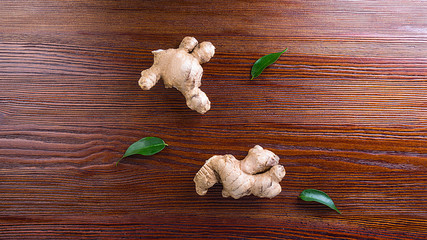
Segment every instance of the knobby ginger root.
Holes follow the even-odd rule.
[[[278,195],[281,191],[281,187],[279,183],[285,175],[285,168],[279,164],[279,157],[271,151],[264,149],[261,146],[257,145],[249,150],[248,154],[243,160],[239,161],[232,155],[216,155],[207,160],[200,170],[199,170],[194,178],[196,188],[196,192],[200,195],[205,195],[210,187],[219,182],[223,184],[222,197],[228,197],[230,196],[236,199],[252,194],[259,197],[263,197],[272,198]]]
[[[209,61],[213,56],[215,52],[215,48],[211,42],[203,42],[199,44],[197,40],[193,37],[185,37],[182,41],[178,49],[170,49],[164,50],[160,49],[152,52],[154,56],[154,63],[150,68],[141,72],[141,77],[138,82],[140,87],[144,90],[149,90],[162,78],[166,88],[174,87],[182,93],[185,97],[187,106],[191,109],[203,114],[207,112],[210,108],[210,101],[204,92],[199,89],[201,85],[201,81],[203,70],[201,64]]]

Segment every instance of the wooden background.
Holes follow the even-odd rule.
[[[427,239],[427,1],[421,0],[356,1],[352,0],[264,1],[38,1],[1,0],[0,8],[0,239],[133,239],[155,237],[169,238],[312,239]],[[238,200],[221,198],[221,186],[215,186],[203,197],[196,195],[192,179],[205,160],[215,154],[233,154],[240,160],[257,143],[279,155],[288,173],[282,182],[283,192],[272,200],[248,197]],[[161,81],[151,91],[142,91],[137,84],[141,70],[150,67],[153,61],[152,50],[177,47],[184,36],[194,36],[200,41],[211,41],[216,47],[216,55],[204,67],[202,86],[213,104],[208,114],[201,115],[187,108],[183,96],[175,89],[165,89]],[[151,157],[136,156],[125,159],[116,168],[115,163],[131,143],[147,136],[158,136],[170,144],[165,150]],[[329,194],[343,214],[338,214],[322,205],[297,200],[298,193],[307,188],[321,189]],[[287,47],[288,51],[258,78],[250,82],[250,69],[254,61],[265,54],[280,51]]]

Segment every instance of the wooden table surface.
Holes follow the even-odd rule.
[[[421,0],[356,1],[352,0],[260,1],[37,1],[1,0],[0,8],[0,239],[132,239],[156,237],[166,238],[309,239],[427,239],[427,1]],[[216,185],[204,196],[197,196],[192,179],[205,160],[216,154],[232,154],[241,160],[256,143],[278,154],[288,173],[282,182],[283,193],[272,199],[263,199],[250,196],[237,200],[221,197],[221,185]],[[215,56],[203,66],[202,90],[206,92],[212,103],[211,110],[203,115],[187,109],[183,95],[174,89],[165,89],[161,80],[151,91],[142,91],[137,84],[141,71],[152,65],[152,50],[177,47],[184,36],[194,36],[200,41],[211,41],[216,47]],[[132,156],[115,165],[130,144],[146,136],[158,136],[170,145],[154,156]],[[322,190],[331,195],[342,216],[320,204],[300,201],[296,196],[307,187]],[[250,80],[250,69],[255,60],[266,54],[280,51],[286,48],[287,52],[255,80]]]

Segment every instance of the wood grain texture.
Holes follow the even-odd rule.
[[[22,1],[2,0],[0,4],[0,221],[0,239],[128,239],[154,238],[287,239],[427,239],[427,2],[422,0],[358,1],[344,0],[272,1]],[[192,179],[205,160],[216,154],[233,154],[240,160],[255,143],[279,154],[287,173],[282,183],[283,193],[271,200],[251,197],[235,200],[221,198],[221,186],[216,185],[203,197],[196,195]],[[152,64],[152,50],[177,47],[183,36],[195,36],[200,41],[210,41],[216,46],[216,55],[204,65],[203,88],[212,102],[212,109],[203,116],[188,109],[182,95],[174,89],[165,89],[161,81],[150,91],[141,91],[137,84],[140,72]],[[146,136],[159,136],[170,145],[161,152],[151,157],[134,156],[124,159],[116,168],[115,163],[130,144]],[[297,200],[298,193],[307,188],[316,188],[328,193],[343,214],[338,214],[324,206]],[[259,77],[250,82],[250,67],[260,57],[287,47],[288,51]]]

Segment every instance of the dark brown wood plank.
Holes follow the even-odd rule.
[[[114,123],[116,118],[135,118],[142,123],[159,122],[167,123],[177,118],[197,118],[201,124],[213,124],[219,121],[223,123],[238,124],[242,119],[252,123],[269,121],[282,123],[303,124],[346,124],[380,126],[418,125],[427,126],[427,111],[425,107],[427,100],[427,59],[418,59],[405,60],[400,63],[398,59],[384,59],[368,58],[358,59],[339,57],[294,56],[288,54],[271,69],[257,80],[249,81],[249,72],[253,59],[248,55],[238,56],[218,53],[216,62],[206,64],[204,80],[202,88],[213,100],[212,109],[205,118],[187,109],[184,99],[180,93],[173,89],[164,89],[162,82],[149,91],[141,91],[137,85],[138,75],[141,69],[149,67],[152,62],[151,53],[129,54],[124,53],[119,57],[110,57],[112,51],[100,52],[93,57],[85,57],[92,55],[91,51],[71,50],[63,46],[39,46],[37,51],[30,51],[25,47],[20,47],[15,44],[5,44],[2,49],[19,49],[6,54],[3,62],[5,66],[4,77],[8,80],[0,83],[4,93],[2,98],[3,118],[25,123],[28,118],[38,122],[51,121],[64,124],[71,124],[78,117],[87,124],[91,124],[92,118],[86,119],[85,110]],[[11,61],[9,56],[16,56],[20,52],[25,52],[27,56]],[[147,58],[145,63],[138,64],[137,57]],[[43,61],[26,60],[43,58]],[[111,95],[115,101],[111,102]]]
[[[53,227],[59,220],[61,225],[80,225],[85,222],[95,226],[99,224],[117,224],[122,221],[127,224],[149,225],[142,227],[141,231],[150,234],[150,226],[163,235],[168,231],[181,232],[190,236],[197,236],[197,232],[192,232],[191,226],[202,230],[212,225],[222,228],[222,221],[232,221],[241,222],[242,228],[247,229],[252,223],[259,227],[262,235],[269,236],[268,231],[273,231],[277,237],[287,233],[287,229],[297,235],[307,231],[313,231],[314,237],[336,233],[340,237],[360,236],[373,237],[371,231],[391,238],[400,236],[401,231],[407,231],[408,236],[424,236],[426,231],[425,212],[420,211],[419,206],[427,204],[421,188],[427,183],[424,172],[412,172],[410,177],[404,177],[398,172],[385,174],[381,173],[325,172],[309,173],[292,171],[283,183],[285,191],[278,197],[268,201],[252,197],[248,197],[240,200],[222,199],[219,187],[215,187],[204,197],[196,196],[192,182],[194,172],[162,169],[154,169],[148,165],[140,166],[123,164],[119,166],[96,166],[81,169],[75,168],[23,169],[19,172],[3,170],[1,175],[8,175],[7,179],[3,179],[2,222],[9,228],[12,223],[18,231],[34,221],[45,227]],[[304,187],[327,188],[344,215],[339,215],[325,207],[299,201],[296,196]],[[233,233],[240,226],[235,224],[224,229]],[[157,228],[153,225],[162,225],[163,222],[170,225]],[[178,228],[182,225],[190,225],[182,229],[174,229],[174,225]],[[247,230],[246,234],[250,235],[252,230]],[[268,225],[260,224],[267,221]],[[195,219],[202,219],[201,223]]]
[[[246,231],[239,236],[253,237],[253,225],[257,226],[259,237],[299,236],[304,237],[307,231],[313,231],[314,236],[333,238],[353,237],[362,238],[400,238],[403,230],[407,232],[407,237],[424,236],[426,217],[424,209],[427,179],[425,175],[427,150],[425,130],[379,129],[366,129],[347,127],[322,128],[316,127],[297,128],[284,125],[263,124],[259,126],[215,126],[174,128],[151,126],[138,130],[113,128],[69,127],[54,128],[26,125],[2,128],[1,145],[6,158],[2,163],[2,219],[5,233],[11,227],[21,234],[34,227],[29,223],[34,222],[48,233],[58,226],[67,230],[59,230],[58,234],[74,236],[92,228],[100,228],[99,224],[120,225],[132,233],[135,226],[143,226],[136,232],[150,237],[151,231],[162,236],[172,237],[178,234],[203,237],[187,227],[169,232],[177,223],[175,218],[184,218],[187,225],[194,221],[194,228],[221,236],[235,234],[240,227]],[[253,138],[262,145],[275,150],[288,172],[282,184],[284,192],[274,199],[268,200],[250,197],[239,200],[222,199],[219,185],[214,188],[202,198],[195,193],[192,178],[204,160],[215,154],[231,153],[241,159],[253,143],[247,140]],[[170,146],[160,153],[151,157],[130,157],[124,160],[116,167],[114,163],[129,144],[139,136],[154,135],[162,137]],[[343,214],[339,215],[322,206],[299,201],[296,197],[304,188],[324,189],[333,197]],[[238,218],[250,219],[241,226],[230,224]],[[110,228],[105,234],[115,235],[119,229]],[[221,234],[209,229],[212,225],[222,230]],[[147,216],[159,217],[154,224]],[[260,223],[270,222],[268,227]]]
[[[169,238],[306,239],[427,239],[427,233],[427,3],[421,0],[361,1],[110,1],[19,1],[5,0],[0,2],[0,218],[0,239],[110,239]],[[221,186],[216,185],[203,197],[196,195],[192,178],[206,159],[216,154],[232,154],[241,159],[254,144],[260,144],[279,155],[287,173],[282,183],[283,192],[274,199],[245,198],[238,200],[221,198]],[[152,64],[152,50],[176,47],[186,35],[194,36],[200,41],[210,41],[216,46],[216,54],[209,63],[204,64],[203,89],[211,99],[212,109],[203,116],[188,109],[181,94],[173,89],[165,89],[162,82],[149,91],[141,91],[137,84],[140,72]],[[133,156],[125,159],[116,167],[116,162],[131,143],[145,136],[159,136],[169,144],[165,150],[151,157]],[[307,188],[316,188],[329,193],[343,214],[339,214],[321,205],[297,200],[298,193]],[[249,74],[254,61],[265,54],[282,50],[287,47],[289,51],[252,82]]]

